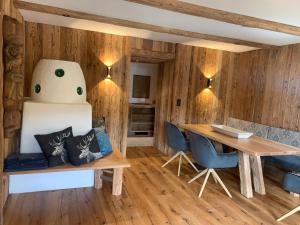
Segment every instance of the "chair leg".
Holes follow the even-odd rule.
[[[211,169],[208,169],[208,171],[205,178],[204,182],[202,186],[199,194],[198,197],[201,198],[203,192],[209,177],[210,173],[211,173]]]
[[[191,183],[202,176],[209,171],[207,170],[209,169],[206,169],[204,170],[197,175],[189,181],[187,182],[190,183]]]
[[[214,175],[213,173],[213,176],[212,176],[214,180],[214,181],[217,185],[218,181]]]
[[[232,198],[232,196],[222,181],[218,175],[213,168],[212,170],[211,170],[213,175],[217,180],[225,191],[230,198]]]
[[[300,195],[297,193],[290,192],[290,193],[293,197],[298,198],[300,197]]]
[[[298,212],[299,210],[300,212],[300,206],[297,207],[286,214],[277,219],[277,221],[281,221],[286,218]]]
[[[182,161],[182,154],[180,151],[180,155],[178,169],[178,176],[180,176],[181,165]]]
[[[164,164],[161,166],[164,167],[172,161],[179,155],[180,155],[180,152],[178,152]]]
[[[193,168],[199,173],[199,170],[197,168],[187,156],[183,151],[182,154],[184,157]]]

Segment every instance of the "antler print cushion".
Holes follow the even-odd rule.
[[[42,135],[35,135],[35,137],[48,161],[50,167],[68,163],[69,161],[68,154],[66,148],[65,141],[68,139],[73,137],[72,128],[73,127],[69,127],[65,129],[64,130],[48,134]]]
[[[66,140],[67,150],[68,148],[68,153],[70,161],[73,165],[77,166],[94,161],[95,160],[103,157],[103,156],[100,151],[97,141],[95,132],[93,129],[85,135],[81,136],[77,136]]]

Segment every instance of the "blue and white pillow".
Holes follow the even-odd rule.
[[[100,153],[104,156],[105,156],[111,153],[112,151],[112,146],[109,140],[108,136],[105,131],[105,128],[103,127],[95,127],[97,128],[93,128],[96,134],[96,138],[100,149]]]

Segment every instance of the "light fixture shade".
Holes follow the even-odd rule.
[[[31,90],[31,97],[33,101],[43,102],[60,103],[86,103],[86,85],[83,73],[79,64],[75,62],[57,60],[47,59],[41,59],[38,63],[34,70],[32,79]]]
[[[107,75],[106,79],[112,79],[111,74],[111,66],[108,66],[107,69]]]
[[[208,78],[207,81],[207,88],[211,89],[212,87],[212,78]]]

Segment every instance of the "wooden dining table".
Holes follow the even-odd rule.
[[[182,129],[196,133],[206,137],[212,140],[223,144],[238,150],[239,158],[240,186],[241,190],[241,194],[248,198],[253,198],[253,192],[252,183],[253,181],[255,193],[256,192],[262,195],[266,194],[262,167],[261,156],[294,155],[300,154],[300,148],[295,147],[283,144],[270,140],[259,137],[254,135],[249,138],[245,139],[240,139],[236,138],[217,132],[212,129],[211,125],[207,124],[178,124]],[[252,173],[253,180],[252,181],[251,174]]]

